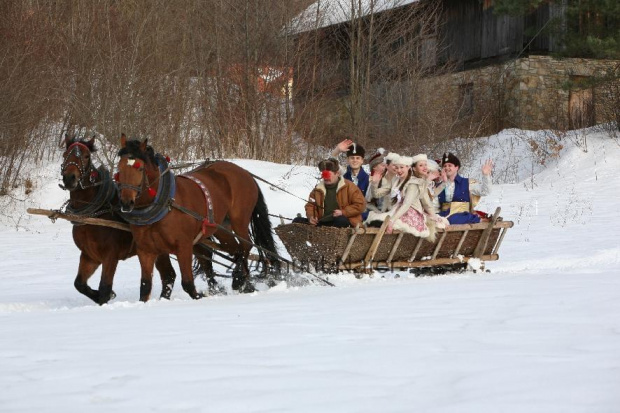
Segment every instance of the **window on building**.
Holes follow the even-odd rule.
[[[459,118],[467,117],[472,115],[474,111],[474,106],[473,83],[468,83],[459,85],[459,94],[460,98],[459,107]]]
[[[569,129],[579,129],[596,125],[595,124],[595,115],[594,94],[594,90],[589,84],[588,80],[589,78],[585,76],[570,76],[571,88],[569,94]]]

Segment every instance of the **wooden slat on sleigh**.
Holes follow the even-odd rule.
[[[506,231],[513,226],[513,222],[500,220],[499,207],[491,221],[476,224],[452,225],[438,231],[435,242],[430,242],[407,233],[394,232],[390,234],[385,233],[384,228],[347,228],[319,227],[296,223],[277,226],[275,230],[293,259],[302,262],[308,261],[319,266],[328,273],[343,270],[370,269],[380,267],[403,268],[428,267],[464,263],[473,258],[477,258],[483,261],[492,261],[500,259],[498,252]]]

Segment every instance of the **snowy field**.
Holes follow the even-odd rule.
[[[496,178],[505,177],[479,207],[490,212],[501,205],[504,219],[516,222],[502,244],[499,261],[486,263],[491,272],[416,278],[404,272],[359,280],[348,274],[329,277],[336,287],[289,287],[283,284],[254,294],[218,296],[193,302],[176,283],[172,301],[139,302],[139,265],[136,257],[118,265],[114,288],[118,298],[100,308],[73,288],[79,253],[72,240],[70,223],[25,214],[25,207],[59,208],[68,195],[58,188],[60,160],[33,176],[36,191],[27,198],[19,188],[11,197],[0,197],[0,241],[4,250],[0,292],[0,412],[538,412],[620,412],[620,222],[618,216],[620,145],[602,133],[587,134],[587,153],[567,140],[559,159],[549,159],[544,167],[531,162],[523,131],[506,131],[490,138],[478,163],[490,155],[497,161]],[[318,176],[314,169],[239,159],[237,163],[303,197],[307,196]],[[272,213],[290,217],[303,210],[303,201],[260,184]],[[474,166],[463,174],[476,178],[481,173]],[[91,286],[98,286],[99,272],[91,279]],[[156,281],[152,297],[158,297],[160,287]]]

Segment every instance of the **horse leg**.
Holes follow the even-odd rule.
[[[250,232],[247,230],[250,224],[249,220],[232,219],[235,217],[231,217],[231,224],[233,230],[240,239],[238,240],[239,246],[235,261],[236,261],[235,271],[233,273],[233,289],[235,289],[242,293],[252,293],[256,290],[250,281],[250,270],[248,267],[248,258],[253,245],[246,242],[250,240]],[[237,280],[235,280],[235,275],[237,276]]]
[[[200,244],[195,245],[193,250],[195,262],[194,269],[195,270],[194,277],[195,278],[199,275],[201,275],[203,279],[207,281],[210,296],[223,292],[215,278],[215,274],[212,261],[213,253],[209,248],[204,247]]]
[[[101,278],[99,286],[99,295],[98,302],[101,306],[106,303],[111,299],[115,297],[115,295],[112,290],[112,286],[114,277],[118,264],[118,260],[114,258],[110,258],[103,263],[102,272]]]
[[[141,267],[141,274],[140,297],[140,301],[145,302],[149,300],[152,288],[152,282],[153,272],[155,261],[158,255],[145,253],[139,251],[138,255]]]
[[[177,253],[177,257],[182,279],[182,286],[183,290],[187,292],[190,297],[194,299],[201,299],[204,295],[197,292],[194,281],[193,273],[192,268],[192,247],[193,246],[189,245],[184,248],[180,247]]]
[[[160,298],[166,299],[170,299],[173,287],[176,277],[176,273],[171,263],[169,255],[165,254],[157,257],[155,262],[155,266],[160,274],[162,284],[162,288]]]
[[[243,257],[239,254],[236,254],[234,258],[235,264],[232,274],[232,289],[235,291],[240,291],[243,286],[245,281],[242,261]]]
[[[78,273],[74,281],[74,285],[77,291],[81,293],[97,303],[99,299],[99,292],[91,288],[87,285],[88,280],[97,269],[99,267],[100,263],[94,261],[83,252],[81,252],[80,261],[78,269]]]
[[[248,265],[249,248],[243,254],[241,263],[243,270],[244,277],[244,282],[242,286],[241,293],[251,293],[257,291],[253,285],[250,280],[250,273]]]
[[[237,254],[235,258],[235,267],[233,271],[232,289],[243,293],[248,293],[255,292],[256,290],[250,281],[249,277],[250,273],[247,263],[247,257],[248,253],[244,252],[243,254]]]

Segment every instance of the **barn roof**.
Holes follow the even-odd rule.
[[[420,1],[421,0],[319,0],[311,5],[296,17],[292,22],[293,32],[300,33],[338,24],[375,13],[386,11]]]

